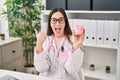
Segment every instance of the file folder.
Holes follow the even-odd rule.
[[[90,22],[89,28],[90,32],[89,31],[90,38],[89,42],[90,40],[90,44],[95,45],[96,45],[96,41],[97,33],[97,21],[95,20],[89,20]]]
[[[104,45],[109,46],[111,45],[111,31],[112,33],[111,28],[111,22],[113,21],[109,20],[105,20],[104,33]]]
[[[79,26],[78,21],[79,19],[73,19],[73,22],[72,31],[78,24]]]
[[[85,39],[83,44],[91,44],[90,39],[90,31],[91,27],[90,26],[90,20],[86,19],[84,20],[82,20],[82,24],[84,25],[85,29]]]
[[[69,25],[72,31],[73,23],[73,19],[69,19]]]
[[[103,45],[104,37],[104,20],[97,20],[97,45]]]
[[[111,21],[111,32],[112,30],[111,35],[111,46],[117,46],[118,45],[119,37],[119,28],[120,24],[119,26],[119,21]]]
[[[85,30],[85,38],[83,44],[89,44],[90,40],[89,42],[89,36],[90,38],[89,33],[89,20],[87,19],[78,19],[78,24],[82,26],[84,26]]]

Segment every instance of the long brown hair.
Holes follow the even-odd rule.
[[[65,12],[62,8],[56,8],[52,9],[50,13],[48,18],[48,22],[47,35],[50,36],[53,34],[53,31],[50,24],[51,18],[53,14],[57,12],[61,12],[65,19],[65,26],[64,33],[67,37],[70,43],[71,43],[70,38],[69,36],[72,35],[72,32],[70,28],[67,16]]]

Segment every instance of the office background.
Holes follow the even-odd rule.
[[[55,7],[61,7],[66,10],[79,10],[79,11],[83,10],[87,11],[85,10],[90,11],[118,11],[120,10],[120,6],[119,3],[120,5],[120,0],[42,0],[44,4],[45,2],[46,4],[46,9],[49,10],[50,10]],[[2,19],[1,15],[0,18],[0,32],[3,33],[3,32],[7,35],[5,36],[9,36],[8,32],[9,33],[7,29],[8,27],[7,23],[6,25],[7,21],[4,19]],[[5,1],[6,0],[1,0],[0,6],[0,10],[1,12],[3,7],[4,9],[3,4]]]
[[[95,10],[99,11],[100,10],[107,11],[111,10],[109,11],[119,11],[120,9],[120,0],[46,0],[46,9],[49,10],[50,10],[55,7],[61,7],[66,10]]]
[[[66,10],[70,10],[71,12],[67,12],[69,16],[72,16],[71,19],[92,19],[90,18],[96,19],[96,18],[100,20],[102,19],[106,20],[108,19],[113,20],[117,18],[118,21],[119,19],[120,12],[116,13],[113,12],[109,13],[110,12],[103,13],[106,11],[120,11],[120,0],[46,0],[46,9],[49,10],[50,10],[55,7],[61,7],[65,9]],[[88,68],[89,66],[89,64],[94,63],[96,67],[99,66],[103,66],[99,68],[103,70],[101,71],[97,70],[97,68],[94,72],[87,70],[85,70],[85,76],[95,78],[93,79],[87,79],[90,80],[113,80],[120,79],[120,68],[117,66],[120,66],[120,62],[119,64],[120,59],[119,52],[120,54],[120,49],[119,49],[116,47],[111,46],[107,46],[101,45],[103,46],[96,45],[90,44],[92,45],[84,45],[86,46],[85,51],[85,62]],[[104,69],[104,64],[111,64],[113,68],[114,67],[115,71],[111,74],[105,74]],[[8,26],[4,21],[0,15],[0,32],[2,32],[6,33],[7,29],[7,25]],[[42,19],[43,22],[41,23],[45,23],[47,20],[48,15],[47,13],[43,15],[44,20]],[[3,6],[1,6],[2,3],[3,5],[4,0],[2,0],[1,4],[0,2],[0,11],[1,11]],[[88,11],[88,12],[78,12],[83,10]],[[97,15],[95,11],[105,11],[103,12],[98,12]],[[90,12],[92,14],[89,14],[89,10],[94,12]],[[73,12],[75,10],[77,10],[77,12]],[[119,40],[120,42],[120,37]],[[112,67],[111,69],[113,70]]]

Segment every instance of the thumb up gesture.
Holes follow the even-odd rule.
[[[47,36],[45,32],[39,32],[35,29],[34,29],[36,36],[37,41],[36,45],[36,49],[37,51],[41,51],[43,48],[43,44],[47,37]]]

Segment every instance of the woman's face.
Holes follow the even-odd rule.
[[[64,17],[61,12],[58,12],[54,13],[51,17],[50,24],[53,31],[55,35],[55,37],[63,37],[64,35],[65,21]]]

